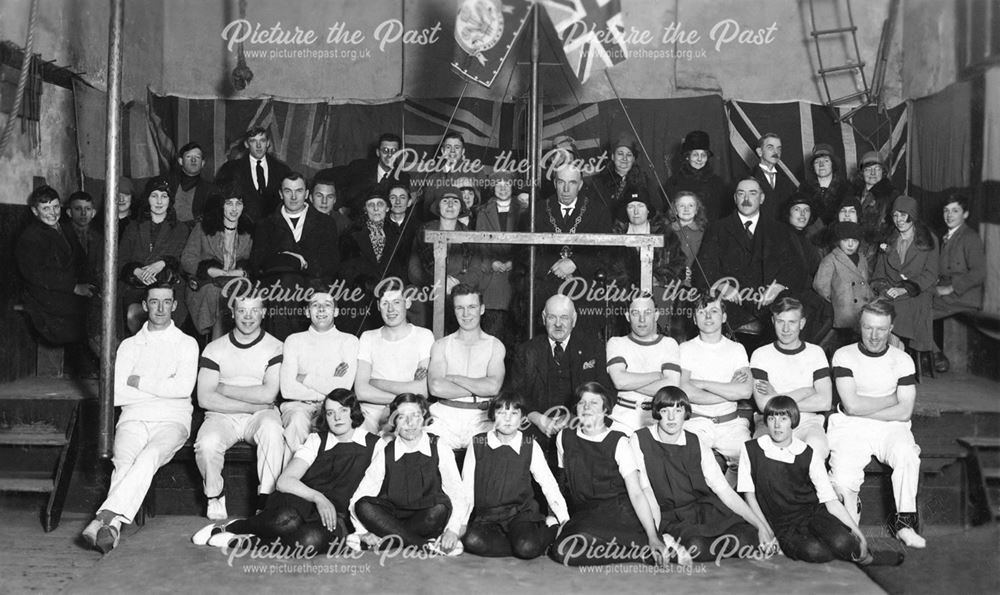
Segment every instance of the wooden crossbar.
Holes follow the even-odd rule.
[[[639,249],[640,267],[641,272],[640,285],[642,291],[652,291],[652,268],[654,249],[664,247],[664,239],[663,235],[629,234],[603,234],[589,233],[573,234],[551,233],[461,231],[425,230],[425,242],[433,244],[434,264],[434,290],[433,331],[436,339],[444,336],[444,324],[447,250],[449,244],[466,244],[558,245],[587,246],[633,247]]]

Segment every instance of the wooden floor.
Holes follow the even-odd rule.
[[[819,565],[794,562],[779,556],[765,561],[734,560],[694,565],[689,573],[676,566],[652,575],[646,567],[625,564],[593,569],[565,568],[545,558],[529,561],[481,558],[465,554],[459,558],[407,559],[400,557],[381,560],[378,554],[367,552],[356,558],[318,556],[313,560],[229,558],[219,549],[191,545],[189,536],[206,522],[204,518],[173,516],[152,518],[143,528],[127,530],[118,549],[103,558],[76,545],[77,534],[88,520],[75,515],[51,534],[44,534],[29,513],[14,517],[8,512],[2,517],[7,525],[0,538],[0,593],[40,592],[89,593],[166,593],[203,592],[240,594],[317,591],[317,584],[335,585],[338,593],[432,593],[436,595],[455,593],[549,593],[664,592],[668,583],[670,593],[841,593],[855,595],[884,592],[853,564],[837,563]]]
[[[60,592],[101,561],[100,553],[82,548],[76,542],[77,537],[90,519],[89,515],[75,514],[64,515],[62,523],[56,530],[50,533],[43,532],[39,518],[40,503],[38,508],[26,508],[23,504],[14,508],[7,506],[0,507],[0,553],[0,593],[24,593],[28,592],[49,593]]]

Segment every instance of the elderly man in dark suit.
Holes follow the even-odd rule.
[[[269,332],[282,341],[291,333],[304,331],[308,325],[304,309],[307,289],[328,291],[338,273],[339,265],[338,233],[334,220],[310,208],[306,200],[308,194],[304,177],[295,171],[284,176],[281,182],[282,207],[275,213],[260,221],[256,227],[250,258],[251,275],[266,288],[276,287],[279,291],[266,297],[271,311]]]
[[[234,182],[242,189],[244,197],[245,212],[255,223],[274,212],[281,202],[280,190],[282,181],[291,170],[287,165],[269,153],[271,141],[265,128],[257,126],[247,131],[243,144],[249,153],[238,159],[228,161],[220,167],[216,175],[215,184],[220,188]]]
[[[800,277],[807,273],[790,258],[795,251],[788,227],[763,214],[761,206],[767,198],[759,180],[748,176],[738,182],[734,198],[737,211],[708,225],[698,256],[701,267],[694,272],[696,286],[704,291],[714,289],[721,292],[723,298],[732,303],[727,309],[729,322],[737,333],[760,335],[767,330],[768,306],[779,296],[790,295],[789,288],[806,286]],[[719,282],[728,278],[730,283]]]
[[[538,203],[535,216],[535,231],[553,233],[611,233],[612,222],[607,206],[601,197],[592,195],[584,185],[580,169],[570,164],[555,172],[556,194]],[[608,264],[603,255],[609,252],[607,248],[596,246],[538,246],[535,271],[535,294],[537,300],[558,293],[566,293],[582,304],[588,301],[587,294],[607,270]],[[584,326],[595,329],[603,322],[595,316],[590,316],[581,321]],[[522,219],[522,229],[528,229],[525,215]]]
[[[598,382],[608,389],[612,403],[616,397],[615,389],[607,373],[605,343],[589,332],[576,328],[577,314],[573,301],[566,296],[557,294],[547,299],[542,316],[546,332],[520,345],[516,351],[513,373],[509,375],[509,389],[515,394],[523,396],[527,404],[527,417],[531,424],[531,432],[536,436],[549,456],[554,452],[554,437],[569,421],[569,406],[576,387],[587,382]]]

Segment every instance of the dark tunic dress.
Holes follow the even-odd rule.
[[[571,519],[564,529],[564,533],[585,532],[607,541],[615,539],[621,544],[635,543],[641,545],[647,544],[644,532],[629,498],[624,479],[620,474],[615,456],[617,445],[624,434],[617,431],[610,431],[601,442],[594,442],[578,437],[575,431],[562,431],[562,439],[566,492],[571,512]]]
[[[525,521],[536,522],[545,520],[534,497],[530,467],[532,462],[534,439],[531,435],[523,434],[519,453],[510,448],[490,448],[487,442],[487,433],[480,433],[473,438],[473,449],[475,457],[474,507],[469,523],[497,523],[506,524],[512,521]]]
[[[366,434],[364,446],[351,441],[337,443],[327,451],[327,443],[332,439],[330,433],[325,433],[321,438],[316,458],[300,479],[305,485],[322,493],[334,506],[342,520],[349,519],[347,513],[350,499],[359,485],[371,460],[374,450],[379,438],[373,434]],[[321,520],[315,504],[296,495],[279,492],[268,499],[268,508],[277,507],[291,507],[298,511],[304,522],[316,522]]]
[[[826,509],[819,502],[809,472],[813,454],[812,448],[808,446],[797,456],[792,464],[768,458],[757,440],[750,440],[745,445],[751,465],[751,477],[756,488],[756,498],[765,517],[780,542],[784,535],[795,532],[798,528],[808,524],[819,509]]]
[[[406,453],[396,461],[395,454],[396,439],[390,442],[385,446],[385,475],[378,498],[389,502],[397,509],[403,511],[415,511],[427,509],[437,504],[451,505],[450,500],[443,490],[439,468],[438,437],[430,434],[431,453],[430,457],[418,452]]]
[[[701,466],[701,451],[699,439],[695,434],[685,431],[686,445],[667,444],[657,441],[649,428],[639,430],[637,434],[645,465],[645,470],[661,512],[660,532],[666,533],[683,542],[694,536],[714,538],[728,533],[732,527],[746,522],[742,518],[732,512],[707,485]]]

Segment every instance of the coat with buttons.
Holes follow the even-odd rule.
[[[862,257],[856,265],[841,248],[836,247],[822,260],[813,281],[813,289],[831,303],[834,311],[834,328],[852,328],[856,326],[863,306],[873,299],[873,293],[869,284],[869,275],[866,260]]]
[[[986,265],[983,244],[976,232],[964,223],[948,240],[942,242],[939,260],[939,278],[936,284],[944,286],[951,285],[955,292],[945,296],[933,295],[934,318],[938,318],[965,311],[975,311],[981,308],[983,297],[983,287],[986,275]]]

